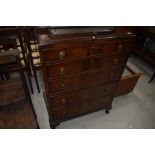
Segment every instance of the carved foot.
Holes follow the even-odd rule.
[[[112,105],[107,105],[109,106],[105,107],[105,113],[108,114],[110,113],[110,109],[112,108]]]
[[[56,127],[61,123],[57,122],[51,122],[50,125],[52,129],[56,129]]]
[[[105,112],[107,114],[111,113],[110,112],[109,109],[106,109]]]
[[[51,129],[56,129],[56,126],[51,126]]]
[[[148,82],[149,83],[153,82],[152,81],[155,77],[155,71],[151,78]]]

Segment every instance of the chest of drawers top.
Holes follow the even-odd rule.
[[[89,45],[87,46],[94,44],[98,44],[98,45],[102,44],[107,41],[115,41],[117,38],[117,41],[128,40],[133,39],[134,34],[128,31],[128,29],[121,27],[115,27],[117,28],[113,31],[109,33],[101,34],[96,34],[92,32],[93,33],[87,34],[89,33],[83,34],[79,33],[67,35],[57,35],[56,37],[51,35],[48,30],[48,28],[36,28],[35,31],[36,36],[39,46],[40,50],[46,50],[51,48],[54,49],[67,48],[72,46],[74,47],[80,45],[80,46],[85,45],[83,46]],[[95,28],[94,29],[95,31]]]

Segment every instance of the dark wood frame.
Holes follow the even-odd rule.
[[[33,51],[31,48],[31,40],[33,40],[35,45],[37,44],[37,42],[35,38],[34,32],[34,28],[32,27],[24,27],[24,31],[23,29],[24,35],[24,41],[27,47],[28,51],[29,59],[32,69],[34,76],[35,81],[37,88],[39,94],[40,92],[39,82],[38,80],[36,71],[39,69],[40,69],[40,64],[39,66],[35,66],[35,65],[33,61],[35,59],[40,59],[40,57],[33,57],[32,54],[34,52],[39,52],[37,51]]]
[[[37,126],[36,127],[36,128],[40,128],[39,127],[37,120],[37,117],[33,106],[32,103],[31,97],[29,91],[26,80],[24,72],[24,70],[21,64],[21,60],[19,56],[20,53],[18,49],[14,49],[16,50],[9,50],[2,53],[0,53],[0,56],[6,56],[4,57],[8,56],[9,59],[10,56],[15,57],[16,61],[15,62],[11,62],[11,60],[8,64],[8,62],[4,64],[0,65],[0,72],[3,72],[1,73],[5,72],[9,73],[18,72],[20,73],[20,78],[23,85],[23,88],[26,96],[25,100],[29,102],[34,116],[36,121]],[[14,66],[12,69],[12,65]]]
[[[149,81],[147,82],[151,83],[155,76],[155,52],[152,52],[146,48],[144,46],[145,39],[148,37],[150,37],[154,39],[155,39],[155,27],[136,27],[134,28],[134,32],[136,35],[135,46],[133,50],[133,53],[139,56],[140,56],[150,64],[154,67],[154,72]]]
[[[27,50],[24,43],[23,36],[24,38],[23,33],[23,27],[15,27],[15,26],[13,27],[9,26],[11,27],[5,26],[7,27],[0,27],[0,34],[3,40],[3,38],[7,38],[5,39],[9,38],[8,39],[13,36],[16,37],[16,40],[18,37],[20,45],[18,45],[14,48],[20,47],[21,48],[22,56],[24,57],[19,60],[24,60],[25,67],[24,65],[23,68],[26,72],[30,88],[32,93],[33,93],[33,89],[31,79],[32,72],[31,74],[31,69],[28,58]]]

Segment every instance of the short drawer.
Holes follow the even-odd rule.
[[[101,97],[85,100],[84,101],[84,97],[77,105],[77,103],[73,103],[64,105],[56,109],[50,109],[50,113],[52,121],[53,120],[64,120],[69,118],[76,117],[76,116],[81,114],[81,115],[85,113],[87,113],[101,109],[102,109],[109,104],[111,104],[112,99],[112,95],[106,95],[108,96]]]
[[[44,61],[47,62],[62,61],[68,59],[81,57],[88,56],[89,54],[89,47],[78,47],[74,48],[69,48],[57,50],[45,51],[43,53],[44,57]]]
[[[63,93],[56,95],[52,97],[49,97],[48,102],[49,109],[50,108],[57,108],[63,105],[68,104],[75,103],[73,104],[78,104],[78,103],[86,101],[88,99],[90,100],[97,97],[101,97],[106,95],[111,94],[114,92],[116,86],[116,82],[112,82],[114,83],[103,84],[90,87],[70,92]]]
[[[58,79],[52,80],[49,81],[49,92],[53,93],[56,92],[61,91],[65,91],[79,88],[83,87],[87,87],[87,86],[99,83],[101,83],[116,80],[118,80],[121,74],[122,70],[122,68],[120,67],[116,67],[114,68],[110,68],[112,69],[105,68],[101,70],[91,73],[78,76],[75,77],[65,78]]]
[[[118,42],[108,42],[104,44],[103,49],[105,53],[110,52],[116,52],[120,53],[125,52],[129,52],[132,46],[132,43],[128,41],[123,41],[125,42],[121,41],[120,42],[116,41]]]
[[[109,54],[107,55],[106,55],[94,57],[93,56],[86,59],[80,60],[81,61],[70,62],[60,63],[53,65],[48,66],[46,67],[47,77],[49,78],[53,77],[52,78],[59,76],[63,76],[73,74],[75,74],[88,71],[104,68],[106,66],[110,67],[111,66],[118,66],[123,65],[125,64],[127,59],[127,55],[125,54]]]
[[[132,42],[130,41],[114,41],[108,42],[110,41],[106,42],[107,41],[103,42],[102,40],[100,41],[97,40],[94,44],[92,52],[94,54],[99,54],[114,53],[127,53],[131,50],[132,46]]]

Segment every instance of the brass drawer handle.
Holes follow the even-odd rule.
[[[114,65],[115,64],[118,64],[118,60],[120,59],[116,58],[113,60]]]
[[[123,45],[120,44],[118,47],[118,51],[121,52],[123,51]]]
[[[65,86],[64,83],[61,83],[61,87],[63,90]]]
[[[108,86],[106,89],[106,92],[109,92],[110,90],[110,88]]]
[[[114,77],[114,73],[110,73],[110,78],[113,78]]]
[[[62,100],[62,103],[66,103],[66,99],[64,97]]]
[[[60,74],[63,75],[64,73],[64,68],[62,66],[60,69]]]
[[[94,62],[94,58],[91,58],[90,61],[92,64]]]
[[[66,114],[65,110],[63,113],[62,111],[62,116],[65,116]]]
[[[64,51],[60,51],[59,53],[59,57],[60,59],[64,59],[65,55],[65,52]]]

